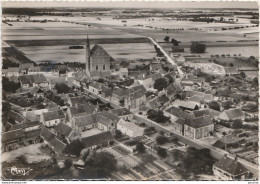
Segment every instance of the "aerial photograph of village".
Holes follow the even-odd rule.
[[[259,137],[259,104],[258,100],[259,88],[259,11],[257,2],[176,2],[109,2],[64,2],[59,4],[54,2],[6,2],[2,2],[2,85],[1,180],[129,180],[214,181],[258,181],[259,167],[258,145]]]

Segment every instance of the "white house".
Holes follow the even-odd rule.
[[[132,122],[128,122],[123,119],[120,119],[118,123],[117,124],[117,129],[121,131],[122,133],[127,135],[131,137],[133,137],[142,136],[144,133],[144,128],[141,127],[136,125]]]

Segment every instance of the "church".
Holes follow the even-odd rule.
[[[99,45],[95,44],[91,50],[90,47],[89,39],[87,37],[86,52],[86,73],[89,78],[93,79],[97,79],[111,76],[110,67],[110,61],[111,57],[104,49],[104,48]]]

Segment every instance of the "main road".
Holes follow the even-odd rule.
[[[179,74],[182,76],[184,75],[184,73],[175,62],[168,54],[154,39],[150,37],[147,38],[150,39],[152,43],[158,47],[167,59],[171,64],[176,66]]]

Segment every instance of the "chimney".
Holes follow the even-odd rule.
[[[238,155],[236,153],[235,159],[235,163],[239,162],[238,161]]]
[[[224,159],[228,158],[227,157],[227,154],[224,154]]]

